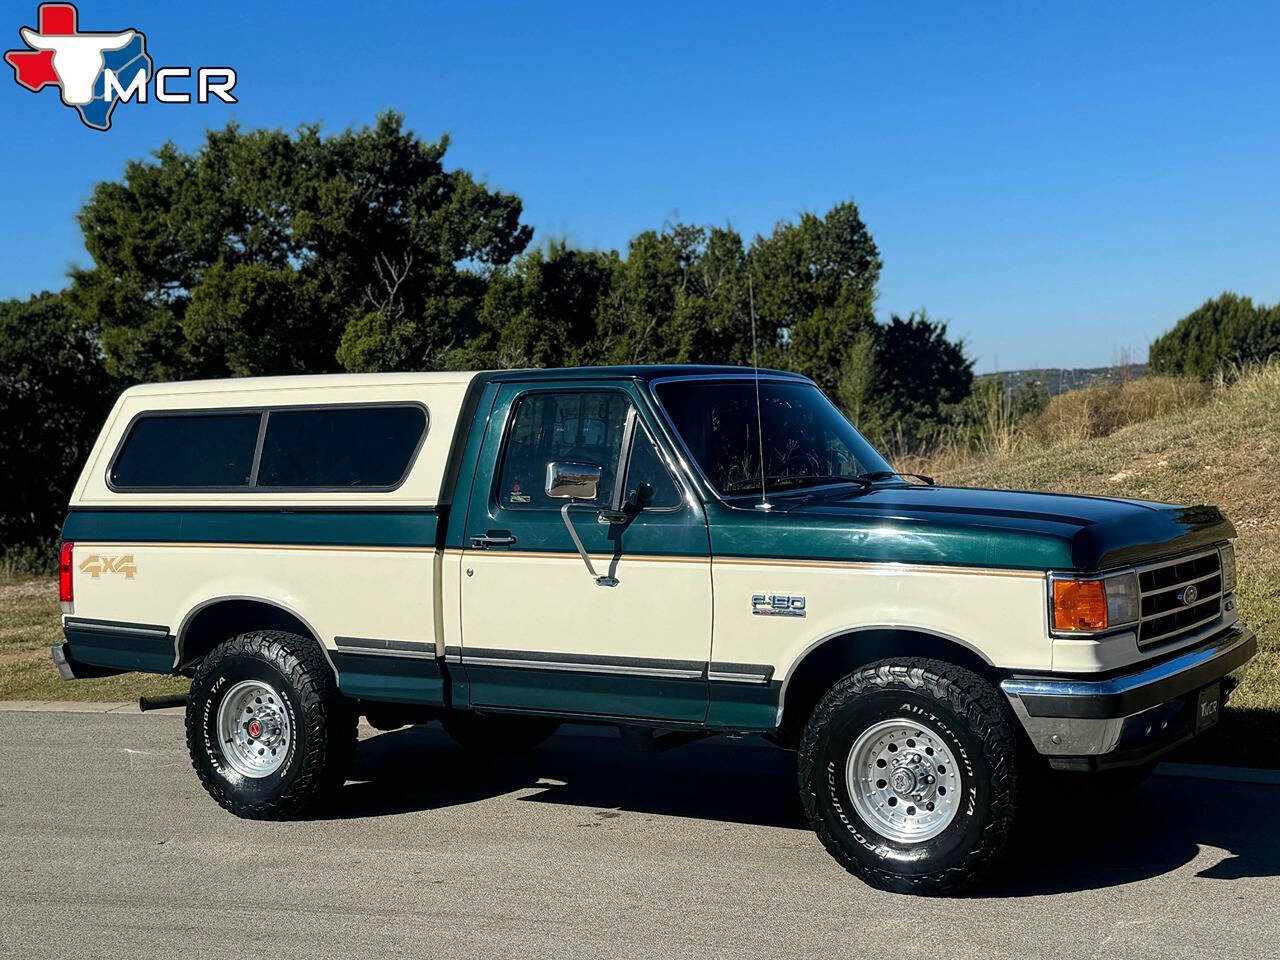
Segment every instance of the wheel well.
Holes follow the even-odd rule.
[[[181,629],[178,638],[178,672],[191,671],[219,644],[230,638],[247,631],[265,629],[282,630],[309,638],[322,646],[314,631],[296,615],[285,609],[268,602],[244,598],[230,598],[209,603],[198,609]]]
[[[821,696],[839,679],[866,664],[891,657],[927,657],[963,666],[994,682],[999,678],[996,669],[971,648],[957,640],[922,631],[899,628],[879,628],[852,632],[827,639],[807,652],[793,668],[784,683],[781,722],[778,734],[779,741],[788,747],[797,745],[805,724]]]

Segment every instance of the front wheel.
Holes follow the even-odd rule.
[[[256,819],[282,819],[304,814],[342,783],[357,742],[357,714],[339,691],[321,651],[307,638],[279,631],[253,631],[225,641],[207,656],[193,677],[187,709],[187,741],[193,765],[206,791],[223,807],[240,817]]]
[[[874,887],[897,892],[944,895],[972,887],[990,874],[1011,835],[1018,791],[1016,721],[994,687],[973,672],[941,661],[914,658],[874,662],[837,682],[820,701],[806,726],[799,749],[799,775],[802,800],[808,819],[826,848],[848,870]]]

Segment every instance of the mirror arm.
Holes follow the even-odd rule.
[[[589,555],[575,529],[568,512],[575,506],[584,507],[592,507],[591,504],[569,500],[562,507],[560,512],[563,521],[577,549],[580,556],[597,585],[604,586],[617,586],[618,580],[613,577],[599,575],[595,569]]]

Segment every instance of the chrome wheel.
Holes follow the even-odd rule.
[[[846,769],[846,783],[854,808],[863,821],[886,838],[905,843],[920,843],[943,832],[956,816],[961,798],[961,782],[953,754],[939,735],[917,721],[905,718],[896,718],[877,723],[866,730],[856,739],[849,753]]]
[[[276,772],[287,758],[292,739],[289,711],[282,695],[265,682],[247,679],[233,686],[223,698],[218,708],[217,732],[220,751],[227,764],[238,773],[248,778],[262,778]]]

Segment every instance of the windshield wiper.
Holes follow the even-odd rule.
[[[915,473],[904,473],[893,471],[872,471],[859,474],[859,478],[871,481],[891,479],[897,477],[905,479],[910,478],[917,479],[930,486],[935,486],[935,479],[926,475]]]
[[[865,488],[871,487],[871,480],[864,475],[851,476],[847,475],[775,475],[762,478],[770,489],[797,489],[803,487],[839,483],[852,484]],[[750,478],[728,484],[724,488],[724,493],[752,492],[759,491],[761,484],[760,479]]]

